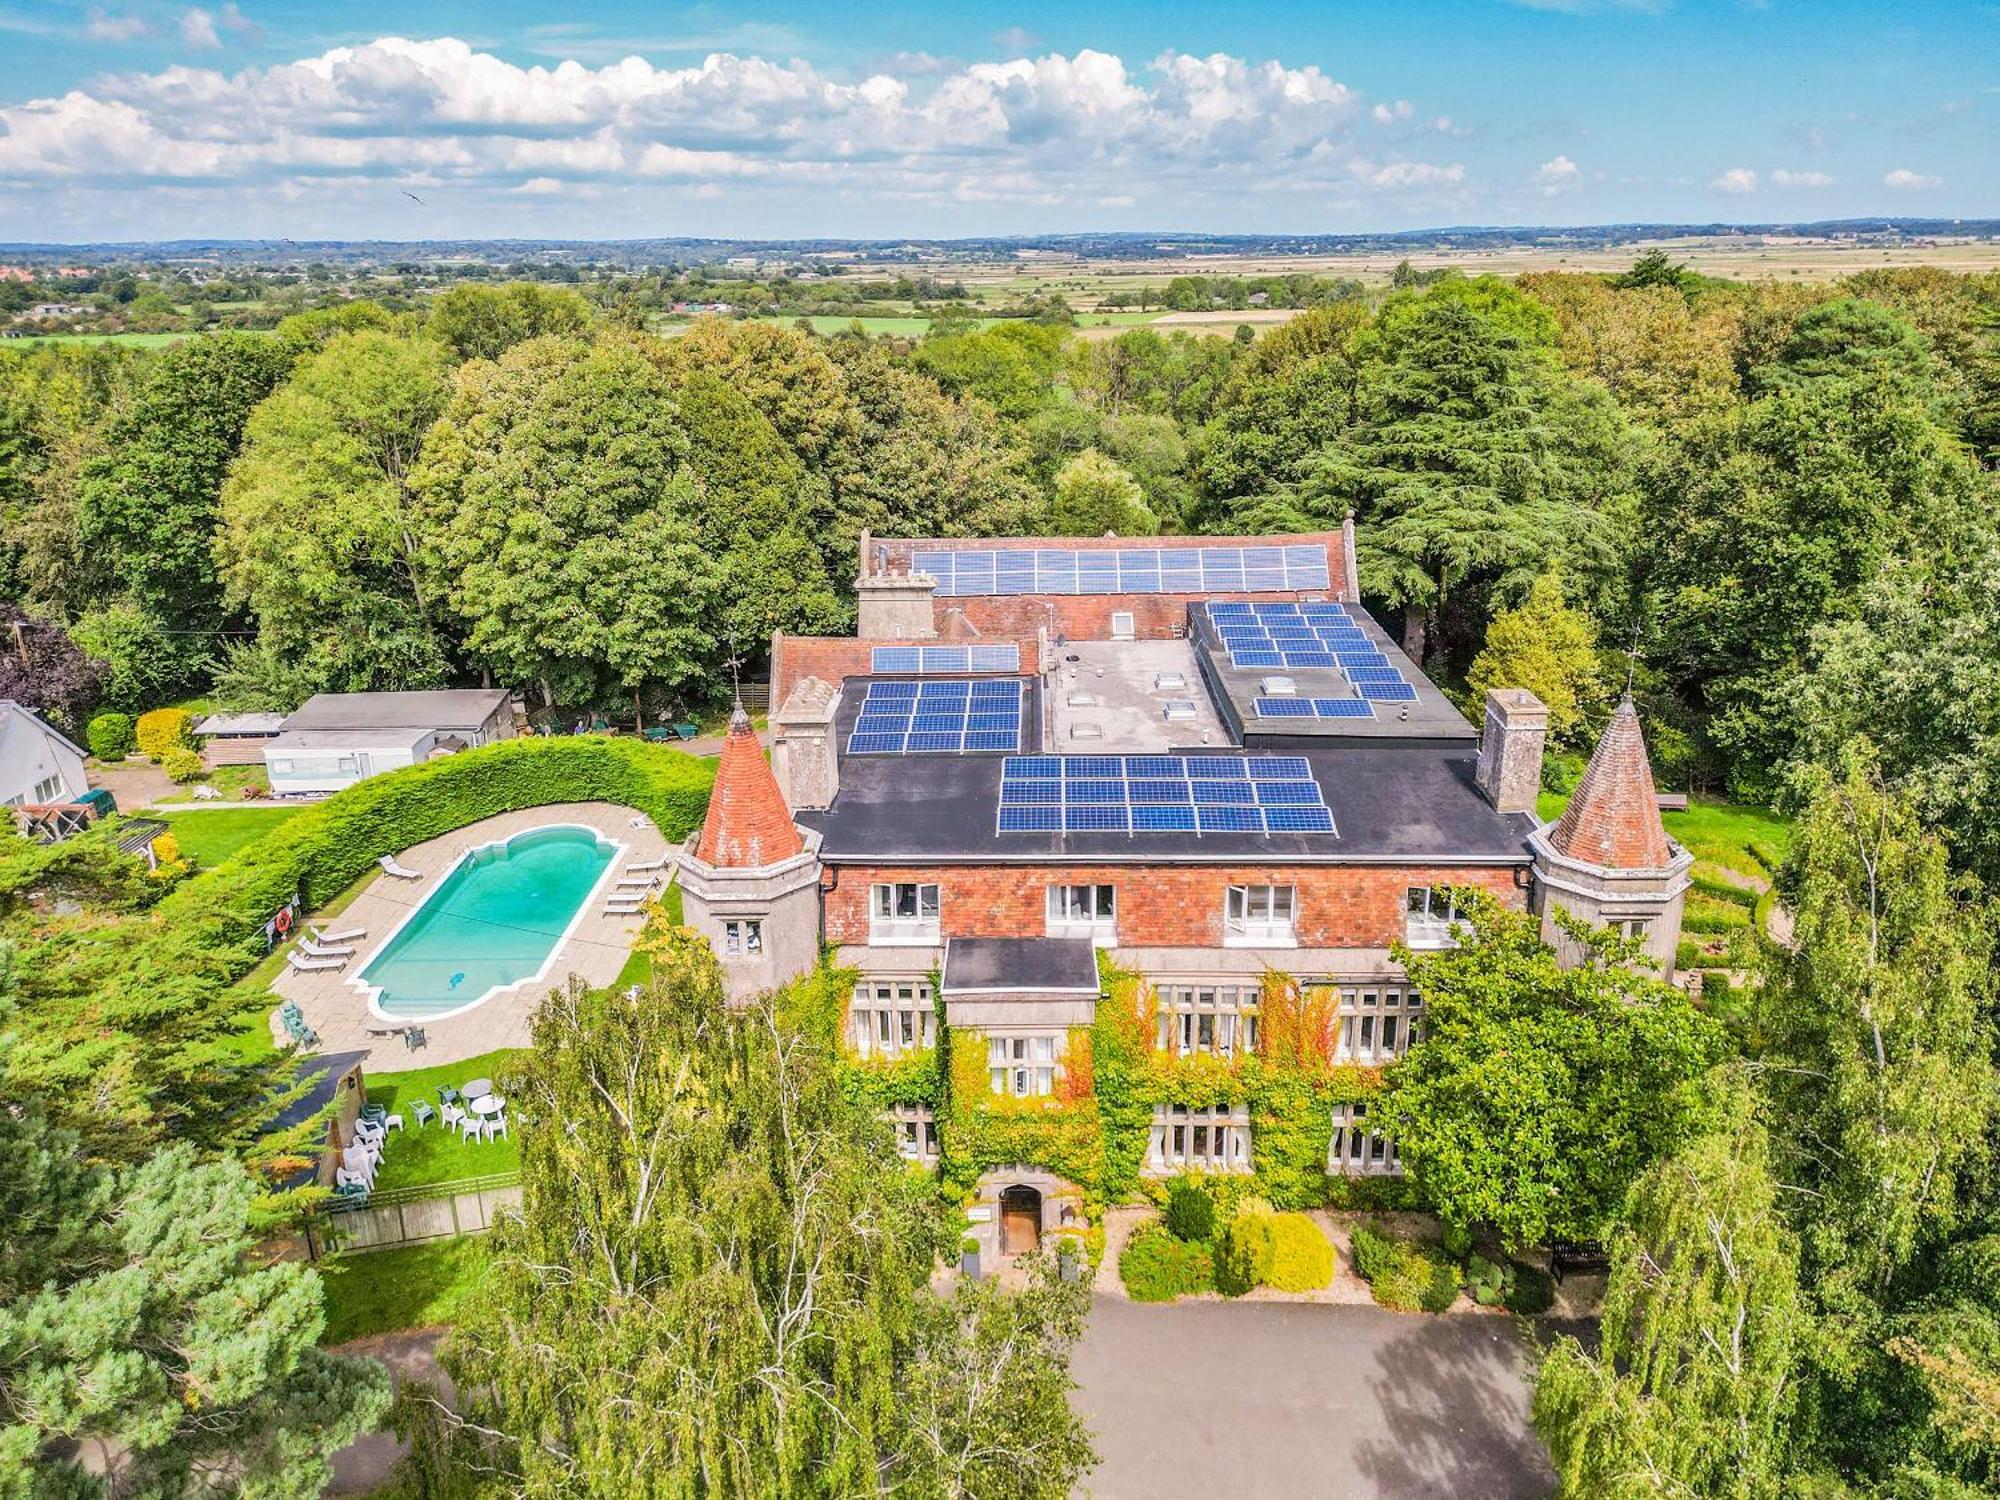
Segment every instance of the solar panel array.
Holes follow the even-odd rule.
[[[980,681],[870,682],[848,744],[850,755],[1019,751],[1022,701],[1018,680],[986,680]]]
[[[1350,697],[1337,698],[1273,697],[1257,697],[1254,702],[1255,712],[1262,719],[1367,719],[1373,717],[1373,707],[1365,699]]]
[[[1331,585],[1325,545],[1294,544],[1249,547],[1076,549],[1005,549],[914,552],[912,568],[936,578],[938,595],[1037,595],[1243,592],[1328,589]]]
[[[1305,757],[1259,755],[1011,756],[1004,764],[997,817],[999,833],[1252,833],[1335,832],[1332,816]]]
[[[1216,603],[1205,606],[1215,629],[1236,668],[1337,669],[1345,674],[1363,700],[1374,702],[1415,702],[1417,690],[1374,643],[1342,605],[1337,603]],[[1359,717],[1348,709],[1323,717]],[[1281,712],[1280,716],[1303,717],[1308,715]]]
[[[872,672],[880,674],[889,673],[920,674],[982,672],[1018,672],[1020,668],[1019,645],[1010,643],[999,645],[874,647],[871,653]]]

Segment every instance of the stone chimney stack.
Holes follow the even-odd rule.
[[[770,718],[773,737],[772,765],[780,791],[789,807],[803,812],[829,807],[838,792],[838,764],[834,717],[839,694],[834,686],[816,677],[801,678]]]
[[[1360,600],[1358,577],[1357,545],[1354,513],[1351,509],[1346,512],[1342,527],[1343,558],[1342,571],[1343,588],[1340,597],[1346,602],[1358,604]]]
[[[937,635],[933,599],[936,583],[928,574],[912,573],[870,573],[857,578],[858,615],[856,637],[865,641],[901,641],[934,639]]]
[[[1548,720],[1548,710],[1533,693],[1522,688],[1489,690],[1486,701],[1484,725],[1475,777],[1478,788],[1499,812],[1536,814]]]

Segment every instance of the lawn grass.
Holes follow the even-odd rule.
[[[169,813],[157,808],[158,815],[167,822],[184,855],[193,859],[201,868],[210,868],[260,838],[302,810],[294,805],[257,808],[231,808]]]
[[[427,1127],[419,1128],[413,1106],[419,1099],[438,1109],[440,1085],[459,1086],[474,1078],[487,1077],[504,1096],[506,1089],[505,1076],[514,1060],[527,1056],[525,1049],[503,1049],[451,1064],[391,1073],[372,1069],[368,1072],[368,1100],[404,1117],[405,1129],[389,1133],[375,1187],[379,1190],[437,1183],[515,1171],[518,1166],[517,1142],[509,1137],[486,1142],[464,1140],[436,1119]]]
[[[212,770],[200,782],[178,787],[173,793],[159,799],[153,806],[172,805],[193,802],[195,785],[205,785],[219,793],[221,800],[244,800],[244,793],[254,785],[262,793],[269,793],[268,770],[261,764],[223,765]]]
[[[1768,808],[1752,805],[1692,799],[1687,812],[1664,812],[1662,821],[1670,837],[1696,855],[1698,871],[1701,864],[1714,865],[1752,881],[1766,882],[1773,872],[1767,868],[1767,860],[1781,861],[1790,848],[1791,822]],[[1538,810],[1544,821],[1560,818],[1569,797],[1545,791],[1539,797]]]
[[[479,1285],[489,1261],[486,1235],[465,1236],[385,1250],[335,1256],[318,1264],[325,1291],[327,1325],[322,1341],[334,1345],[370,1335],[451,1322]]]

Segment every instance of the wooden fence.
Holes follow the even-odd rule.
[[[305,1235],[307,1256],[314,1259],[333,1251],[357,1252],[485,1232],[499,1214],[518,1207],[521,1200],[520,1175],[515,1172],[441,1183],[423,1184],[372,1193],[365,1208],[313,1215],[308,1221]]]

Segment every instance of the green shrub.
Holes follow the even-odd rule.
[[[1228,1296],[1242,1296],[1270,1277],[1275,1248],[1271,1213],[1238,1213],[1226,1227],[1214,1251],[1214,1283],[1217,1290]]]
[[[1325,1287],[1332,1281],[1336,1262],[1334,1247],[1308,1214],[1292,1212],[1273,1215],[1269,1229],[1271,1249],[1268,1272],[1259,1278],[1280,1292],[1302,1292]]]
[[[1479,1306],[1490,1307],[1502,1305],[1512,1293],[1517,1273],[1511,1263],[1504,1261],[1498,1262],[1474,1253],[1466,1264],[1466,1288]]]
[[[1538,1316],[1547,1311],[1554,1303],[1555,1285],[1551,1275],[1539,1267],[1516,1262],[1511,1265],[1513,1281],[1504,1303],[1510,1311],[1525,1316]]]
[[[1710,876],[1692,875],[1689,880],[1693,889],[1718,902],[1750,908],[1755,906],[1758,896],[1757,892]]]
[[[1355,1227],[1351,1240],[1354,1269],[1367,1281],[1378,1304],[1400,1311],[1445,1311],[1456,1299],[1459,1282],[1457,1267],[1441,1249],[1398,1238],[1364,1225]]]
[[[120,761],[137,747],[132,718],[124,713],[108,712],[98,715],[91,720],[86,731],[86,741],[91,754],[101,761],[112,762]]]
[[[1119,1258],[1119,1274],[1132,1300],[1142,1302],[1164,1302],[1213,1289],[1213,1255],[1208,1244],[1184,1242],[1159,1226],[1149,1224],[1136,1231]]]
[[[176,784],[187,784],[201,779],[206,773],[206,767],[199,752],[183,746],[176,746],[168,750],[159,758],[161,767]]]
[[[1442,1244],[1446,1253],[1456,1260],[1462,1261],[1471,1253],[1473,1241],[1471,1228],[1446,1224],[1443,1229]]]
[[[187,711],[176,708],[163,708],[150,711],[139,716],[134,727],[135,744],[138,750],[157,762],[175,747],[192,748],[191,716]]]
[[[1175,1238],[1190,1243],[1206,1243],[1214,1237],[1216,1220],[1215,1200],[1208,1190],[1197,1181],[1184,1177],[1175,1180],[1170,1189],[1165,1210],[1165,1227]]]

